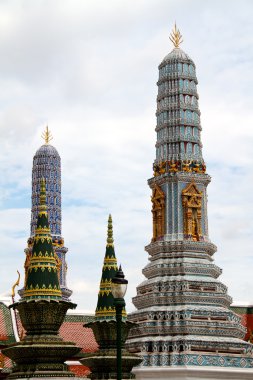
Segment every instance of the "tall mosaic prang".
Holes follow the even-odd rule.
[[[19,312],[20,318],[23,326],[26,332],[26,336],[21,339],[21,341],[9,346],[2,351],[5,355],[12,359],[15,363],[9,376],[10,379],[31,378],[65,378],[74,377],[74,375],[65,363],[81,350],[71,342],[65,342],[59,335],[59,330],[68,309],[74,309],[76,305],[68,301],[62,299],[58,276],[56,253],[54,252],[48,218],[46,202],[46,188],[44,179],[42,179],[40,185],[40,192],[37,223],[35,231],[33,248],[27,267],[22,301],[14,303],[10,307]]]
[[[174,44],[174,48],[163,60],[159,66],[158,93],[157,99],[156,156],[153,167],[154,173],[148,183],[152,191],[153,234],[151,242],[146,248],[150,261],[142,271],[146,279],[137,288],[137,295],[132,299],[137,310],[129,315],[129,320],[139,324],[130,331],[128,346],[132,352],[139,352],[143,358],[142,364],[136,373],[137,377],[144,378],[149,369],[155,372],[159,370],[159,378],[164,375],[163,369],[190,367],[214,368],[249,368],[253,367],[252,345],[242,340],[246,329],[241,325],[240,317],[229,309],[232,299],[227,293],[227,288],[218,279],[222,270],[214,264],[212,256],[216,251],[216,246],[210,242],[208,231],[206,188],[212,178],[206,173],[206,167],[202,155],[200,112],[198,105],[197,81],[195,64],[187,54],[179,48],[182,37],[176,26],[170,38]],[[178,372],[173,375],[175,379],[186,377],[177,377]]]
[[[73,292],[67,288],[66,276],[67,272],[66,254],[68,250],[64,245],[64,240],[61,234],[61,224],[62,220],[61,209],[61,158],[55,147],[53,147],[50,143],[52,136],[47,126],[45,131],[42,136],[46,142],[38,149],[33,158],[32,179],[32,191],[31,228],[31,234],[28,240],[28,246],[25,250],[27,258],[25,265],[25,270],[27,270],[27,264],[29,261],[34,240],[35,230],[38,216],[40,189],[40,182],[43,177],[46,181],[46,189],[47,193],[46,200],[48,211],[49,224],[52,236],[53,246],[57,256],[57,265],[60,269],[59,274],[59,280],[63,299],[67,301]],[[23,289],[19,293],[22,298],[23,293]]]

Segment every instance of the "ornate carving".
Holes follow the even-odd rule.
[[[152,240],[153,242],[164,235],[165,230],[164,225],[165,227],[165,196],[162,190],[157,184],[153,190],[153,194],[151,198],[152,203],[153,225],[153,236]]]
[[[182,192],[182,199],[184,215],[184,233],[185,237],[190,238],[195,241],[199,241],[202,235],[201,224],[201,218],[202,196],[202,192],[199,190],[194,182],[193,182],[186,186],[186,187]]]
[[[56,252],[54,252],[54,256],[56,263],[57,270],[57,274],[59,282],[60,284],[60,278],[61,270],[62,262],[60,258],[58,256]]]
[[[172,173],[176,173],[178,170],[179,165],[177,161],[171,160],[173,161],[169,162],[169,172]]]
[[[201,173],[202,174],[206,173],[206,166],[204,162],[201,162],[189,160],[171,160],[167,161],[162,161],[158,164],[159,163],[154,163],[153,166],[153,173],[154,177],[156,177],[162,175],[166,173],[174,174],[178,172],[197,173],[197,174]]]
[[[20,341],[10,345],[2,351],[4,355],[12,359],[15,363],[12,369],[12,373],[9,375],[9,379],[34,378],[74,377],[74,374],[70,371],[65,363],[67,359],[71,358],[80,351],[80,348],[76,347],[74,343],[68,341],[64,341],[59,335],[59,329],[64,320],[66,313],[68,309],[73,309],[77,306],[72,303],[59,300],[51,300],[45,299],[22,301],[12,304],[10,307],[19,312],[22,324],[26,331],[26,335],[22,337]]]

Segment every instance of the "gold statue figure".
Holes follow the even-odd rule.
[[[165,195],[161,188],[159,186],[155,185],[151,199],[152,203],[153,225],[153,233],[152,242],[156,241],[158,239],[163,237],[165,233]]]
[[[174,173],[178,171],[178,163],[173,160],[171,161],[169,167],[170,165],[169,172]]]
[[[185,235],[195,241],[200,241],[202,234],[201,222],[202,216],[202,192],[199,190],[194,182],[189,183],[182,192],[182,202],[184,213],[184,235]]]
[[[159,172],[160,174],[164,174],[166,171],[166,163],[167,162],[163,161],[159,164]]]
[[[183,171],[188,172],[192,171],[191,170],[190,165],[191,165],[191,161],[188,160],[184,160],[186,161],[183,161],[183,165],[182,167]]]

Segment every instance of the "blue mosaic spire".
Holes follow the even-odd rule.
[[[46,143],[38,149],[33,158],[32,181],[32,199],[31,222],[31,236],[34,236],[38,216],[40,192],[40,181],[43,176],[46,180],[47,202],[50,227],[52,236],[56,239],[61,240],[61,164],[61,158],[55,147],[48,143]]]
[[[171,53],[167,55],[159,66],[158,94],[157,101],[157,125],[156,129],[157,133],[157,160],[192,160],[203,161],[202,154],[200,136],[201,127],[200,122],[200,112],[198,106],[197,82],[195,65],[188,55],[183,52],[180,48],[174,48]]]
[[[61,159],[59,154],[55,147],[50,144],[52,137],[51,133],[46,126],[46,129],[42,136],[45,142],[36,152],[33,158],[32,177],[32,194],[31,225],[31,234],[28,240],[28,247],[25,251],[28,257],[31,253],[33,245],[39,211],[40,197],[40,189],[41,179],[44,178],[46,182],[46,202],[48,213],[48,219],[52,237],[53,246],[56,253],[57,264],[60,268],[60,284],[63,300],[68,300],[72,292],[72,291],[67,288],[66,277],[67,272],[66,255],[68,250],[64,245],[64,239],[61,232],[62,217],[61,208]],[[20,293],[22,297],[22,290]]]
[[[156,367],[166,367],[167,377],[173,376],[169,373],[169,367],[211,367],[220,367],[253,368],[253,345],[243,340],[245,329],[241,323],[240,317],[230,310],[232,299],[227,293],[227,288],[219,279],[222,270],[214,264],[212,256],[216,251],[216,246],[209,240],[207,210],[207,187],[211,180],[206,170],[202,155],[200,112],[198,106],[197,80],[194,61],[179,47],[181,39],[179,30],[175,27],[171,39],[175,48],[165,57],[159,67],[157,107],[157,130],[156,158],[154,164],[154,176],[148,180],[152,193],[153,236],[150,243],[145,248],[149,255],[149,261],[142,272],[146,278],[137,288],[137,295],[132,299],[136,310],[128,316],[129,321],[138,323],[138,327],[132,329],[127,342],[132,352],[139,352],[143,358],[142,366],[151,371]]]
[[[193,61],[184,51],[179,48],[179,42],[173,42],[175,47],[163,60],[159,66],[159,71],[157,105],[157,121],[156,130],[157,134],[156,151],[156,158],[154,164],[154,176],[168,172],[185,171],[200,172],[204,173],[206,169],[202,154],[201,132],[200,113],[198,102],[196,67]]]

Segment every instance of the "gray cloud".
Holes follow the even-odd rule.
[[[0,228],[0,240],[5,249],[1,274],[3,291],[9,289],[17,267],[22,268],[24,257],[23,251],[29,232],[29,211],[32,156],[42,143],[40,136],[47,122],[54,135],[53,144],[62,156],[63,212],[63,233],[69,250],[68,257],[69,266],[68,281],[75,291],[73,298],[82,309],[94,310],[95,306],[105,246],[107,215],[112,212],[115,228],[115,243],[117,255],[129,279],[129,289],[127,294],[128,310],[132,309],[129,299],[135,295],[135,288],[142,278],[141,269],[147,264],[147,256],[143,248],[151,239],[150,192],[145,182],[152,174],[152,164],[155,154],[155,109],[157,66],[171,48],[168,37],[169,31],[176,19],[184,37],[183,49],[194,59],[197,66],[202,124],[203,128],[202,138],[208,171],[214,177],[209,189],[209,214],[210,236],[219,248],[214,260],[223,268],[223,279],[229,288],[229,293],[238,300],[243,300],[245,291],[249,285],[252,251],[252,145],[253,141],[252,118],[252,83],[251,64],[253,52],[252,46],[252,1],[243,1],[239,7],[236,1],[225,2],[215,1],[169,1],[165,0],[115,1],[31,1],[0,2],[0,148],[2,233]]]

